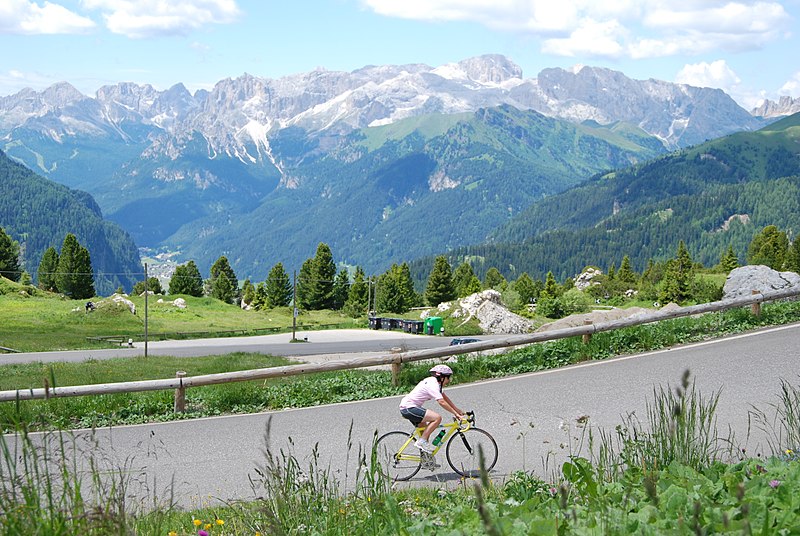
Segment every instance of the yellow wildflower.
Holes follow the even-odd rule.
[[[216,519],[216,524],[222,526],[220,525],[224,525],[224,520],[220,519]]]
[[[204,529],[207,530],[211,529],[212,525],[211,523],[207,523],[204,525]]]
[[[175,531],[170,531],[168,534],[168,536],[177,536],[177,532]]]
[[[196,526],[200,526],[202,523],[202,521],[198,519],[194,519],[193,522],[194,525]]]

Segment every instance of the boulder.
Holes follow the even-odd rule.
[[[460,300],[461,309],[468,313],[468,319],[473,316],[478,318],[480,326],[484,333],[499,334],[515,334],[526,333],[532,330],[533,326],[532,322],[508,310],[502,303],[500,292],[492,289],[484,291],[470,295]]]
[[[172,302],[174,306],[175,306],[184,310],[187,306],[185,299],[181,298],[177,298]]]
[[[594,268],[590,267],[576,277],[574,281],[574,286],[579,290],[583,291],[590,287],[590,286],[599,284],[599,282],[592,281],[595,276],[603,275],[601,270]]]
[[[122,295],[118,294],[114,294],[110,299],[115,303],[121,304],[125,306],[129,309],[132,314],[136,315],[136,307],[134,303]]]
[[[793,272],[779,272],[763,265],[750,265],[737,268],[731,271],[723,287],[723,299],[733,299],[752,295],[753,291],[764,293],[765,292],[787,289],[793,287],[800,287],[800,275]]]

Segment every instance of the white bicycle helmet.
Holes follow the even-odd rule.
[[[431,368],[430,371],[433,375],[437,377],[446,376],[451,376],[453,373],[452,369],[447,365],[439,364]]]

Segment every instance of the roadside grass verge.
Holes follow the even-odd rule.
[[[400,373],[398,386],[392,386],[390,371],[356,370],[314,374],[263,381],[241,382],[186,389],[187,413],[173,414],[173,392],[167,391],[51,399],[42,401],[7,402],[0,404],[0,429],[9,430],[19,423],[36,430],[77,428],[174,420],[213,415],[258,412],[398,395],[406,392],[427,374],[428,364],[405,364]],[[528,346],[497,355],[467,355],[448,362],[456,372],[454,385],[555,368],[583,361],[605,359],[619,355],[653,350],[741,332],[764,326],[784,324],[800,320],[800,301],[764,304],[760,317],[753,316],[747,308],[672,320],[595,334],[586,345],[577,337]],[[12,365],[0,367],[0,391],[42,387],[46,381],[51,386],[77,385],[146,379],[172,378],[179,369],[192,375],[277,366],[290,362],[264,355],[239,353],[226,356],[179,358],[155,357],[54,364]]]

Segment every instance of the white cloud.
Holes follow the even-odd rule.
[[[620,0],[615,2],[591,0],[441,0],[361,0],[364,5],[381,15],[419,20],[438,21],[470,21],[495,29],[508,30],[543,38],[543,51],[554,55],[573,56],[580,53],[594,56],[642,58],[667,56],[685,53],[694,54],[718,50],[739,51],[759,48],[766,43],[783,37],[791,28],[791,18],[779,0]]]
[[[786,82],[778,91],[779,95],[796,97],[800,98],[800,70],[793,75],[791,79]]]
[[[717,60],[710,63],[702,62],[694,64],[688,64],[683,67],[675,77],[675,82],[700,87],[718,88],[730,93],[741,83],[740,79],[732,69],[727,65],[726,60]]]
[[[624,54],[624,48],[622,44],[626,30],[616,21],[599,22],[585,18],[576,29],[566,38],[553,38],[545,40],[542,49],[543,53],[550,53],[565,56],[573,56],[582,55],[604,57],[618,57]]]
[[[42,5],[28,0],[3,0],[0,4],[0,33],[29,34],[66,34],[83,33],[95,27],[95,23],[90,19],[77,14],[60,5],[45,1]]]
[[[213,23],[230,23],[238,18],[240,11],[235,0],[83,0],[82,4],[88,8],[101,10],[107,26],[110,31],[133,38],[143,38],[164,35],[184,35],[202,26]]]

